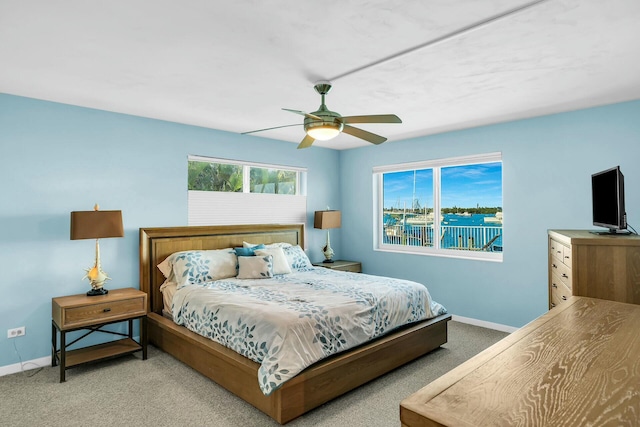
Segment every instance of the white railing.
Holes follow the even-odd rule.
[[[488,227],[482,226],[458,226],[440,225],[440,248],[444,249],[502,251],[502,227],[492,226]],[[433,225],[428,225],[405,226],[401,225],[385,225],[383,229],[384,243],[409,246],[422,246],[433,247]]]

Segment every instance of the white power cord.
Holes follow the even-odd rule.
[[[36,364],[32,362],[23,362],[16,345],[14,339],[13,342],[14,350],[19,360],[22,374],[28,377],[31,377],[35,375],[41,371],[44,367]],[[35,368],[27,371],[31,371],[28,374],[24,367],[30,365],[31,365],[35,366]]]

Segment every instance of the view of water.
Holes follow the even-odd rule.
[[[440,223],[442,236],[441,248],[457,248],[462,249],[481,248],[487,244],[491,244],[487,250],[502,251],[502,222],[496,220],[496,216],[491,214],[444,214]],[[391,215],[385,212],[384,217],[385,230],[387,230],[384,243],[431,246],[428,242],[432,240],[433,231],[432,224],[428,223],[426,229],[423,221],[425,216],[410,214],[397,214]]]

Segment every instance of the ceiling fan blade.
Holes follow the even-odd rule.
[[[384,115],[371,115],[353,116],[349,116],[340,118],[340,122],[341,121],[346,124],[357,123],[402,123],[402,121],[397,115],[391,114]]]
[[[323,120],[322,118],[316,115],[311,114],[303,111],[290,109],[284,108],[281,109],[287,111],[291,112],[305,116],[305,117],[317,120]]]
[[[300,149],[307,148],[311,146],[315,140],[315,139],[308,135],[305,136],[305,137],[298,146],[297,148]]]
[[[300,123],[297,124],[293,124],[280,126],[262,129],[245,132],[240,133],[243,134],[249,134],[259,132],[276,129],[288,127],[297,126],[303,125]]]
[[[380,144],[386,141],[388,139],[385,137],[383,137],[364,130],[347,125],[344,125],[343,132],[347,133],[358,138],[362,139],[374,144]]]

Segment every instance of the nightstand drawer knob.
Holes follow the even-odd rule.
[[[111,310],[111,308],[105,308],[104,307],[103,312],[107,313],[105,312],[110,312]]]

